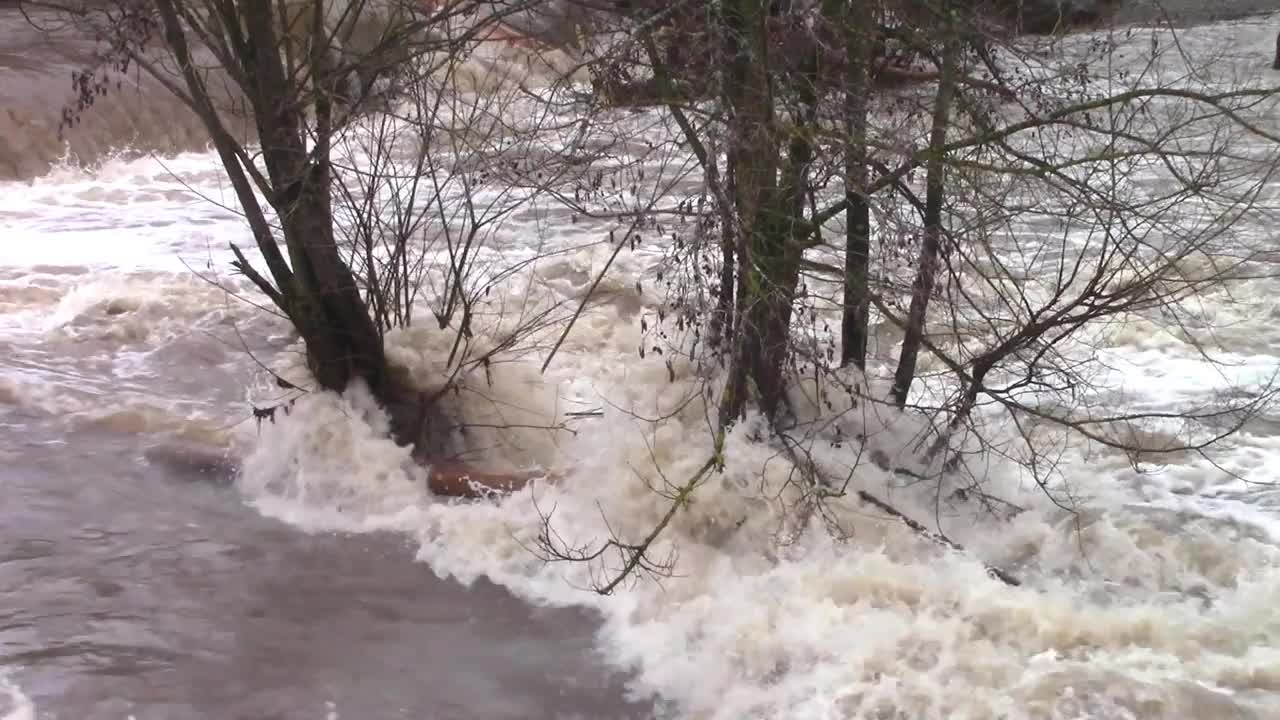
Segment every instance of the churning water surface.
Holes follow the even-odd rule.
[[[666,714],[679,718],[1263,719],[1280,716],[1280,493],[1261,483],[1274,482],[1280,441],[1263,417],[1213,466],[1192,458],[1140,475],[1122,457],[1069,452],[1062,473],[1083,503],[1080,515],[1063,512],[996,463],[991,482],[1029,509],[1007,524],[953,517],[948,528],[970,554],[946,553],[868,508],[844,507],[853,535],[838,542],[819,526],[797,530],[776,503],[787,468],[741,431],[729,439],[726,475],[703,487],[666,536],[679,552],[676,576],[594,597],[588,567],[545,564],[528,551],[548,508],[567,542],[642,535],[666,509],[645,483],[655,465],[679,479],[703,463],[710,444],[702,411],[685,403],[699,385],[692,368],[636,359],[641,314],[661,300],[644,291],[663,249],[642,247],[619,257],[603,287],[612,299],[586,313],[548,374],[538,373],[539,357],[498,364],[467,412],[521,424],[554,424],[581,407],[602,409],[569,433],[529,434],[506,461],[563,468],[564,477],[497,502],[458,504],[431,499],[407,454],[378,435],[378,412],[356,391],[343,398],[306,396],[274,424],[247,421],[249,401],[262,401],[259,362],[296,370],[294,338],[282,322],[236,300],[195,272],[248,292],[241,279],[227,276],[227,242],[248,240],[235,215],[216,206],[231,197],[212,154],[197,152],[162,159],[110,160],[91,171],[58,166],[36,179],[0,185],[0,489],[0,718],[614,718]],[[511,298],[579,299],[610,253],[600,226],[556,224],[554,213],[529,210],[502,226],[493,248],[508,261],[566,248],[534,269],[537,282],[509,284]],[[1109,351],[1126,392],[1152,407],[1210,394],[1215,384],[1195,347],[1144,323],[1114,333]],[[1244,282],[1215,312],[1240,368],[1261,375],[1278,364],[1275,279]],[[1231,46],[1241,74],[1261,76],[1274,49],[1273,21],[1189,28],[1184,42]],[[388,339],[396,358],[426,372],[440,364],[436,331],[418,327]],[[986,575],[981,560],[1016,569],[1024,585],[1010,589]],[[243,471],[232,479],[211,449],[243,453]],[[866,465],[864,485],[882,488],[885,478]],[[1275,224],[1259,209],[1259,234]]]

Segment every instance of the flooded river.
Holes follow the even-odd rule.
[[[1006,526],[949,519],[969,554],[945,553],[886,518],[859,510],[856,533],[842,542],[816,531],[779,543],[781,519],[764,487],[779,475],[772,452],[737,432],[725,480],[704,487],[668,535],[679,555],[676,576],[597,597],[589,567],[545,564],[529,551],[549,507],[567,541],[640,536],[667,507],[642,480],[651,466],[681,477],[704,461],[708,446],[703,409],[680,404],[699,388],[689,368],[637,361],[638,315],[658,304],[647,288],[664,249],[642,247],[619,256],[602,288],[614,298],[587,311],[546,374],[528,357],[497,367],[470,411],[511,413],[550,424],[576,408],[594,411],[572,434],[538,435],[509,460],[570,469],[557,485],[539,483],[500,502],[455,503],[431,497],[408,454],[377,435],[377,414],[360,395],[303,397],[288,415],[256,426],[251,407],[269,398],[261,365],[297,369],[295,339],[285,323],[227,295],[249,287],[228,273],[228,242],[248,242],[242,221],[216,204],[231,197],[214,155],[189,139],[179,118],[152,147],[164,156],[97,152],[144,136],[118,130],[163,124],[145,114],[78,141],[92,168],[61,162],[31,92],[42,83],[15,33],[0,54],[0,173],[0,342],[0,717],[5,720],[498,718],[954,718],[1026,720],[1263,720],[1280,716],[1280,493],[1280,441],[1265,422],[1249,427],[1218,469],[1195,459],[1139,474],[1120,455],[1066,455],[1065,473],[1086,505],[1079,516],[1063,512],[997,465],[992,479],[1030,509]],[[560,224],[546,207],[515,214],[493,239],[494,255],[507,264],[549,254],[513,297],[581,298],[611,251],[599,226]],[[1211,392],[1193,346],[1141,325],[1117,333],[1110,348],[1128,388],[1154,406]],[[1262,372],[1280,365],[1276,279],[1249,280],[1219,312],[1241,366]],[[1228,44],[1246,74],[1268,67],[1279,19],[1196,27],[1187,42]],[[388,339],[396,354],[429,369],[440,360],[433,330],[417,328]],[[983,561],[1013,568],[1025,582],[1011,589],[986,576]],[[1258,233],[1277,221],[1259,210]],[[222,457],[245,461],[237,475]]]

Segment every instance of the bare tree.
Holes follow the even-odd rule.
[[[389,410],[395,435],[425,452],[438,452],[442,422],[431,411],[443,391],[425,392],[390,366],[382,345],[384,332],[411,322],[424,294],[436,322],[455,331],[449,364],[455,373],[486,366],[492,352],[469,343],[477,306],[495,279],[475,270],[485,235],[531,193],[559,199],[576,219],[610,221],[608,263],[570,312],[541,307],[524,317],[512,339],[570,320],[543,348],[547,367],[620,253],[651,238],[671,239],[661,278],[671,292],[637,352],[675,375],[673,356],[688,358],[706,381],[686,401],[706,411],[710,448],[694,473],[653,485],[672,504],[649,533],[586,547],[566,547],[548,516],[538,549],[546,558],[608,563],[598,589],[608,592],[636,571],[664,572],[670,561],[647,556],[656,539],[725,462],[727,434],[746,425],[790,464],[794,511],[809,517],[834,496],[852,494],[943,544],[956,544],[858,485],[858,468],[871,464],[946,503],[970,502],[1001,516],[1017,509],[984,491],[979,460],[1002,454],[1022,464],[1049,489],[1042,430],[1047,426],[1143,457],[1205,451],[1240,428],[1273,397],[1266,382],[1223,400],[1165,413],[1104,401],[1093,376],[1108,324],[1139,316],[1189,338],[1210,358],[1213,344],[1185,323],[1192,302],[1260,272],[1261,248],[1239,228],[1277,169],[1280,141],[1256,119],[1273,107],[1277,89],[1211,81],[1173,44],[1141,66],[1117,68],[1119,36],[1054,34],[1103,19],[1093,4],[950,0],[715,0],[557,5],[558,26],[542,35],[586,63],[594,98],[584,98],[570,62],[551,91],[484,99],[459,87],[468,48],[505,18],[532,23],[516,6],[353,4],[334,17],[322,2],[282,5],[118,1],[106,14],[79,12],[81,22],[104,21],[112,57],[155,75],[204,119],[250,223],[266,274],[238,249],[238,266],[299,330],[319,386],[336,391],[362,379]],[[874,416],[912,418],[921,430],[913,442],[879,443]],[[511,153],[513,128],[534,116],[541,138]],[[236,117],[249,121],[261,147],[260,156],[232,130]],[[375,20],[369,34],[344,14],[364,10]],[[387,85],[400,88],[408,110],[379,96]],[[821,443],[848,450],[836,463],[814,450]],[[1014,428],[1012,438],[992,430],[993,418]]]
[[[521,268],[493,269],[478,262],[495,229],[537,189],[509,185],[493,190],[504,168],[555,128],[514,124],[529,93],[510,72],[472,61],[508,17],[531,6],[519,3],[495,5],[477,0],[357,0],[331,3],[293,0],[277,3],[206,0],[111,0],[55,6],[60,16],[102,39],[101,55],[76,78],[77,97],[67,113],[69,123],[123,72],[143,71],[164,85],[200,118],[225,169],[254,240],[254,249],[233,246],[235,270],[248,278],[303,339],[311,377],[321,389],[341,392],[354,382],[363,382],[389,414],[392,436],[438,466],[461,419],[444,417],[441,402],[462,377],[485,369],[496,354],[512,351],[556,322],[558,307],[516,308],[501,337],[475,344],[475,325],[488,290]],[[415,379],[389,359],[383,345],[387,332],[410,325],[421,307],[428,307],[439,327],[453,333],[446,378]],[[448,473],[435,473],[439,488],[449,485]]]
[[[1118,43],[1146,44],[1123,34],[1027,36],[1023,31],[1054,32],[1104,19],[1084,8],[1032,23],[1011,4],[960,1],[789,3],[727,0],[679,6],[631,4],[629,37],[601,54],[599,74],[649,89],[612,95],[657,105],[672,122],[675,139],[703,166],[707,194],[717,202],[687,240],[704,248],[685,257],[732,270],[733,287],[717,287],[733,316],[721,321],[704,306],[703,322],[732,326],[723,384],[709,389],[719,406],[707,466],[687,480],[667,483],[673,511],[644,539],[612,538],[597,547],[563,547],[548,520],[540,551],[549,558],[599,562],[616,552],[599,588],[608,592],[634,570],[662,571],[664,563],[644,558],[656,537],[723,459],[724,434],[751,409],[767,419],[766,441],[795,466],[795,485],[810,512],[828,498],[856,490],[862,500],[927,530],[858,485],[856,467],[868,460],[911,485],[929,488],[939,503],[975,501],[1001,515],[1017,509],[983,491],[979,456],[1003,455],[1024,465],[1046,488],[1053,471],[1040,439],[1047,426],[1143,458],[1206,451],[1244,426],[1275,395],[1269,382],[1178,411],[1153,411],[1106,400],[1097,381],[1099,346],[1111,325],[1139,316],[1192,340],[1212,361],[1212,343],[1184,325],[1196,301],[1265,270],[1263,250],[1240,221],[1265,210],[1262,191],[1280,165],[1280,145],[1260,119],[1274,107],[1278,89],[1211,80],[1173,42],[1141,66],[1119,67]],[[913,446],[879,447],[869,436],[868,412],[890,416],[904,411],[922,419],[925,431]],[[833,467],[812,451],[816,444],[848,444],[849,462]],[[899,339],[894,358],[868,342],[873,324]],[[734,240],[710,246],[703,225],[720,223]],[[1011,437],[986,426],[998,419],[1014,429]],[[889,375],[886,395],[869,390]]]

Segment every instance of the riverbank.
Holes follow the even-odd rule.
[[[165,155],[204,148],[208,135],[193,114],[154,81],[135,75],[101,98],[61,137],[58,132],[63,110],[74,98],[71,74],[90,65],[95,43],[47,13],[32,15],[41,25],[35,27],[18,8],[0,6],[0,180],[24,180],[46,174],[53,165],[64,161],[90,167],[111,156],[134,157],[150,153]]]
[[[95,49],[94,42],[48,14],[34,14],[41,27],[34,27],[13,2],[0,3],[0,180],[24,180],[43,175],[58,162],[90,167],[113,155],[132,157],[155,153],[165,156],[180,152],[202,150],[209,137],[195,116],[157,83],[135,73],[114,91],[98,99],[95,106],[85,111],[79,123],[59,136],[59,124],[63,109],[73,98],[71,74],[85,67]],[[1127,3],[1113,19],[1118,24],[1167,21],[1182,26],[1280,11],[1280,0],[1232,0],[1211,4],[1194,0],[1141,0]]]
[[[1116,24],[1169,22],[1176,26],[1186,26],[1238,19],[1256,15],[1263,15],[1280,11],[1280,0],[1223,0],[1219,2],[1207,2],[1203,0],[1129,0],[1113,19]]]
[[[1012,499],[1032,508],[1007,527],[945,518],[972,554],[947,554],[891,522],[860,514],[848,538],[784,537],[754,473],[778,462],[769,449],[735,438],[732,474],[700,489],[668,536],[680,553],[676,577],[636,585],[603,602],[604,630],[594,615],[525,604],[484,578],[550,605],[595,604],[583,566],[542,564],[527,551],[544,509],[574,541],[642,537],[665,508],[636,471],[700,460],[706,450],[705,416],[693,411],[646,433],[635,418],[663,415],[697,390],[694,380],[634,356],[641,339],[635,312],[603,305],[584,318],[549,377],[519,363],[498,368],[494,403],[524,411],[541,397],[590,398],[607,408],[565,444],[583,466],[568,482],[494,503],[443,504],[423,495],[346,407],[324,399],[261,432],[260,455],[277,462],[253,479],[244,496],[284,522],[255,515],[236,495],[144,463],[145,448],[158,436],[212,438],[248,415],[244,388],[256,367],[247,354],[287,352],[287,337],[269,318],[192,279],[185,266],[226,270],[226,244],[246,241],[242,222],[208,202],[223,178],[215,156],[190,156],[167,162],[112,162],[100,173],[69,172],[2,188],[13,211],[0,224],[0,426],[9,442],[0,448],[0,521],[7,530],[0,548],[0,668],[44,718],[133,717],[139,720],[314,718],[641,718],[650,710],[624,703],[623,681],[604,667],[637,668],[636,686],[697,718],[1010,717],[1274,718],[1278,627],[1268,599],[1280,588],[1280,541],[1270,467],[1280,449],[1273,435],[1247,435],[1225,465],[1261,482],[1246,487],[1202,465],[1138,475],[1120,454],[1066,457],[1061,470],[1090,505],[1079,515],[1053,512],[1031,486]],[[492,248],[517,258],[559,253],[528,286],[566,302],[582,297],[612,251],[602,224],[547,222],[546,212],[499,227]],[[1132,366],[1133,392],[1154,388],[1149,408],[1171,412],[1216,390],[1193,365],[1203,348],[1139,324],[1104,350]],[[1260,273],[1228,304],[1209,305],[1226,331],[1264,367],[1275,367],[1274,273]],[[646,243],[618,256],[609,283],[634,290],[642,313],[656,307],[651,273],[671,247]],[[1272,28],[1218,29],[1199,46],[1231,45],[1246,72],[1269,65]],[[976,558],[1017,567],[1027,583],[1016,590],[992,582]],[[324,527],[396,528],[398,534],[313,532]],[[1263,209],[1254,224],[1264,234],[1276,218]],[[437,574],[475,581],[467,586],[437,580]],[[546,385],[511,381],[524,371]]]

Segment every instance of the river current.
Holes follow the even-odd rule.
[[[572,432],[527,432],[489,451],[495,463],[552,467],[564,476],[495,502],[458,503],[431,498],[409,454],[378,435],[379,414],[357,390],[343,398],[305,395],[272,422],[255,423],[249,408],[272,397],[259,362],[296,374],[296,340],[283,322],[227,295],[250,287],[228,273],[228,242],[248,243],[213,153],[108,158],[86,169],[65,161],[34,177],[0,184],[0,711],[3,720],[107,718],[760,718],[1259,719],[1280,716],[1280,490],[1280,442],[1266,413],[1210,463],[1188,455],[1139,472],[1121,455],[1072,448],[1063,455],[1062,476],[1080,500],[1080,514],[1065,513],[1010,468],[992,464],[992,487],[1029,509],[1006,524],[971,516],[946,518],[947,530],[969,550],[949,553],[869,508],[847,509],[853,534],[837,541],[820,526],[793,528],[774,502],[785,468],[743,430],[729,438],[726,476],[704,486],[665,537],[677,555],[675,576],[623,586],[610,598],[590,593],[593,567],[544,563],[530,551],[547,510],[567,542],[640,537],[667,508],[648,486],[654,466],[684,478],[704,462],[709,445],[693,368],[638,356],[640,319],[662,301],[653,281],[665,248],[645,245],[619,255],[598,291],[605,300],[586,312],[545,374],[538,352],[500,364],[461,402],[475,423],[571,426]],[[514,303],[581,299],[613,251],[601,223],[564,223],[564,214],[543,203],[512,214],[491,239],[492,258],[506,264],[542,257],[526,274],[502,286]],[[1196,345],[1137,320],[1108,336],[1114,384],[1146,408],[1212,395],[1221,382]],[[1264,274],[1205,304],[1235,373],[1263,377],[1280,366],[1277,281]],[[1181,40],[1193,49],[1225,48],[1237,78],[1267,79],[1277,23],[1272,17],[1185,29]],[[421,327],[388,338],[394,356],[425,373],[441,363],[437,331]],[[1013,569],[1024,583],[1013,589],[986,575],[983,561]],[[1276,227],[1274,213],[1261,204],[1249,221],[1260,235]],[[215,461],[223,453],[245,460],[237,475]],[[866,488],[884,484],[868,466]]]

